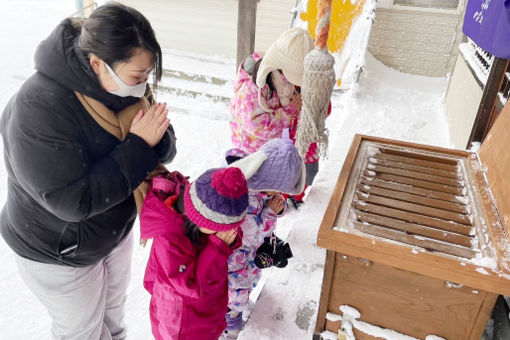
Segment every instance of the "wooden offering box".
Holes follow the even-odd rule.
[[[432,334],[448,340],[480,340],[498,294],[510,295],[510,248],[507,236],[510,231],[510,134],[506,131],[510,125],[510,106],[507,105],[496,122],[478,154],[468,152],[358,135],[354,139],[345,161],[319,231],[317,244],[327,249],[325,269],[315,338],[326,329],[337,334],[342,322],[325,315],[331,313],[341,316],[340,306],[347,305],[359,310],[361,321],[420,339]],[[356,339],[376,339],[355,328]]]

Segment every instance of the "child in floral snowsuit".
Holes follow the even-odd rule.
[[[279,138],[284,130],[288,129],[292,140],[294,140],[301,108],[301,100],[300,87],[302,83],[303,63],[304,57],[313,47],[313,42],[307,31],[299,28],[293,28],[283,33],[269,48],[263,57],[256,53],[246,59],[240,67],[234,83],[234,95],[230,104],[231,117],[230,126],[233,145],[247,153],[252,153],[256,151],[266,142],[274,138]],[[307,169],[307,177],[306,184],[310,186],[318,169],[318,163],[319,157],[317,143],[312,143],[304,159]],[[300,203],[303,197],[303,192],[295,196],[293,201]]]
[[[248,156],[239,149],[233,149],[227,153],[227,162],[237,158],[243,158],[231,164],[241,169],[247,179],[249,192],[247,217],[241,226],[243,235],[241,246],[233,252],[228,261],[229,278],[229,300],[228,305],[230,312],[226,314],[227,328],[225,338],[236,338],[237,334],[242,327],[242,312],[250,307],[249,294],[256,285],[261,275],[261,269],[272,265],[285,267],[288,257],[292,256],[289,246],[282,243],[278,253],[260,254],[261,245],[271,236],[274,240],[273,232],[275,228],[276,219],[284,214],[286,210],[285,201],[280,193],[294,194],[299,193],[304,189],[306,172],[304,163],[290,139],[285,139],[273,139],[262,146],[259,151]],[[284,250],[287,249],[287,254],[279,254]]]
[[[233,311],[241,312],[249,308],[249,295],[252,289],[256,286],[261,275],[261,269],[257,267],[254,261],[257,255],[257,250],[264,241],[265,238],[270,237],[275,229],[276,219],[282,216],[286,213],[287,207],[282,196],[278,193],[266,192],[251,192],[249,196],[247,218],[241,227],[243,231],[242,245],[229,257],[228,267],[229,269],[229,308]]]

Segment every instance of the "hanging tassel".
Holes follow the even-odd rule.
[[[304,60],[303,84],[301,93],[303,103],[296,134],[296,145],[301,156],[305,157],[310,145],[314,142],[317,142],[321,156],[327,156],[328,140],[328,132],[325,126],[325,121],[329,104],[336,79],[335,75],[334,66],[335,61],[333,56],[327,50],[327,42],[330,23],[331,5],[332,0],[320,0],[318,4],[319,9],[318,14],[318,21],[316,29],[315,49],[308,53]]]

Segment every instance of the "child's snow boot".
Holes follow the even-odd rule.
[[[232,311],[230,311],[224,315],[227,323],[227,326],[223,333],[222,338],[226,340],[237,339],[238,336],[243,326],[242,312]]]

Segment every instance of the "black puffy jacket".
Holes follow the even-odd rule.
[[[136,135],[130,134],[122,142],[99,126],[80,103],[73,91],[77,91],[99,101],[116,112],[137,102],[138,98],[116,96],[103,90],[87,62],[75,49],[75,40],[80,31],[67,18],[39,46],[35,55],[36,73],[30,77],[8,103],[1,118],[0,129],[3,139],[5,163],[8,174],[8,197],[0,218],[0,231],[7,244],[20,256],[40,262],[76,266],[90,265],[105,257],[130,231],[136,217],[136,210],[133,191],[158,164],[170,161],[175,156],[175,137],[171,126],[157,147],[152,148]]]

